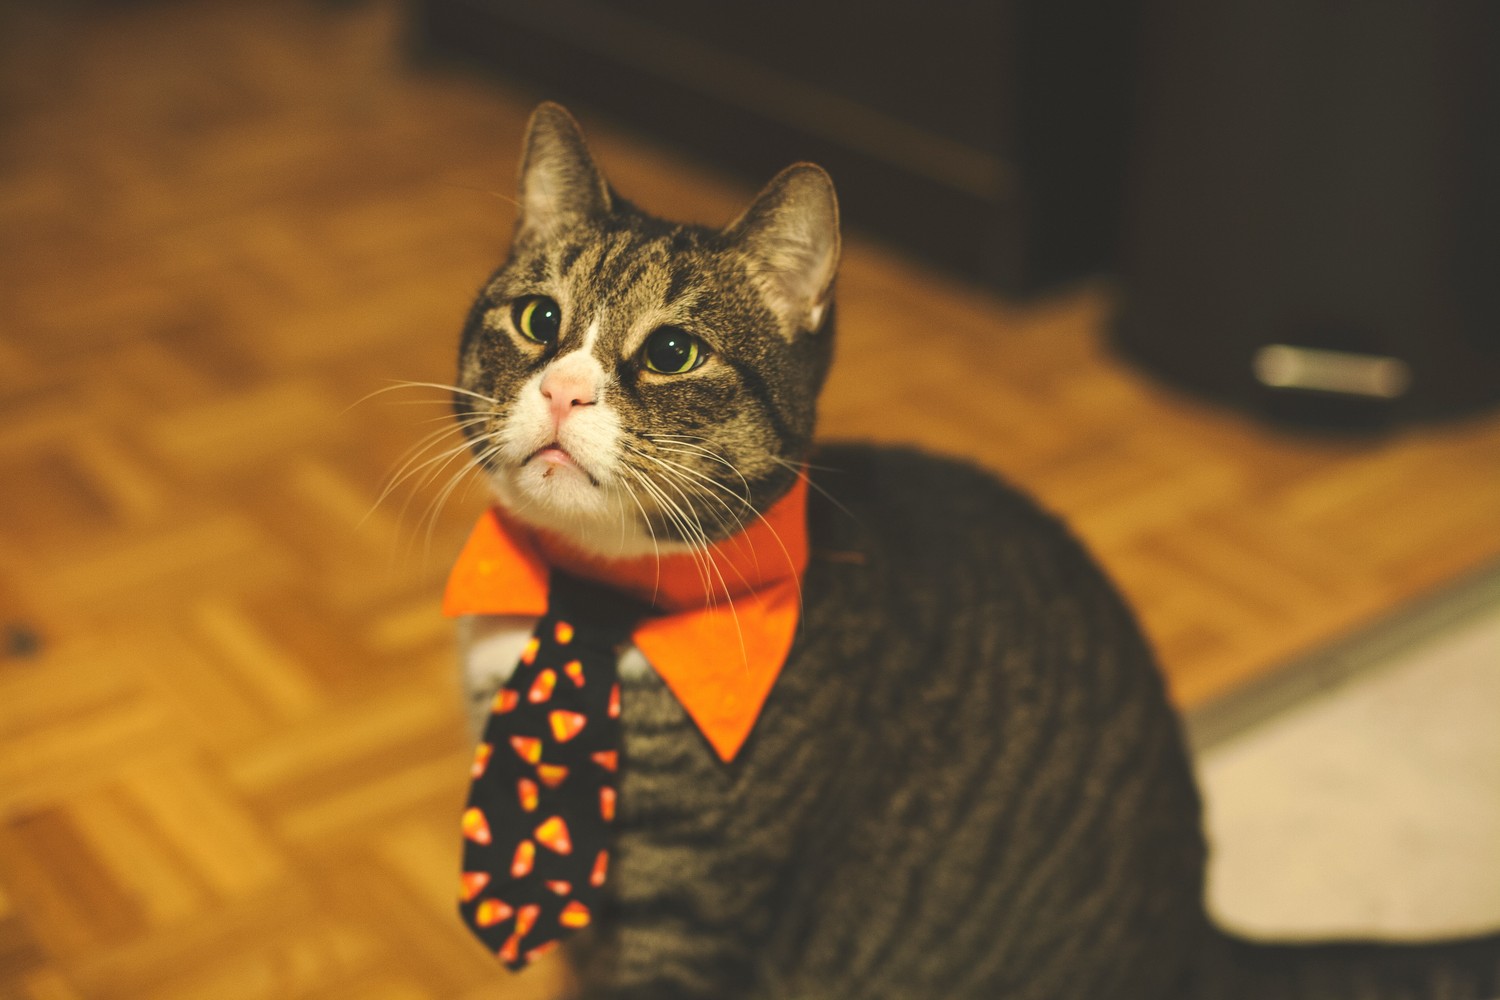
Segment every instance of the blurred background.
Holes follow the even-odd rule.
[[[844,10],[810,1],[707,5],[671,0],[0,3],[0,998],[549,997],[557,969],[508,978],[453,919],[458,816],[470,757],[439,590],[483,494],[434,465],[377,503],[391,476],[447,418],[441,390],[385,390],[396,380],[447,382],[468,300],[505,251],[522,126],[538,99],[568,102],[615,187],[648,209],[680,219],[727,222],[777,168],[800,158],[825,163],[838,183],[849,227],[840,287],[840,356],[822,405],[822,435],[915,442],[995,469],[1068,519],[1138,610],[1202,752],[1214,823],[1260,823],[1215,904],[1241,925],[1272,931],[1371,927],[1420,934],[1500,920],[1500,757],[1489,707],[1500,703],[1500,193],[1495,8],[1479,2],[1174,5],[1039,1]],[[1297,923],[1339,859],[1384,828],[1389,851],[1335,871],[1332,894],[1365,907]],[[1362,788],[1370,814],[1326,797],[1374,771],[1406,782]],[[1267,806],[1300,775],[1316,778],[1293,805]],[[1287,860],[1312,829],[1325,831],[1320,854]],[[1399,870],[1418,875],[1401,896],[1380,895]]]

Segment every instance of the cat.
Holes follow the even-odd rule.
[[[608,913],[569,947],[586,998],[762,1000],[973,1000],[995,998],[1161,1000],[1475,998],[1500,996],[1500,935],[1426,945],[1254,943],[1220,932],[1204,912],[1205,847],[1198,796],[1179,724],[1145,640],[1120,597],[1067,529],[1018,491],[967,465],[901,448],[813,444],[816,401],[832,360],[840,222],[832,181],[819,167],[800,163],[778,174],[736,221],[721,229],[664,222],[633,207],[604,181],[574,120],[558,105],[542,104],[530,119],[522,162],[518,221],[509,257],[484,286],[463,329],[453,406],[505,518],[605,560],[693,550],[732,535],[808,476],[810,553],[795,644],[741,753],[724,764],[637,648],[623,653],[624,761]],[[463,622],[466,679],[476,728],[526,640],[530,619],[480,616]]]

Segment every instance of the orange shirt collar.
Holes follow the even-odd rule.
[[[494,507],[480,517],[449,576],[443,603],[444,614],[540,615],[546,611],[549,565],[607,584],[653,605],[663,613],[644,618],[633,632],[634,641],[724,761],[732,760],[749,734],[789,652],[800,615],[800,587],[808,556],[806,522],[807,483],[800,478],[786,496],[745,530],[707,550],[706,555],[680,554],[611,560],[581,554],[552,537],[505,520]]]

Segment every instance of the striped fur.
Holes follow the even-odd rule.
[[[846,445],[812,453],[811,563],[804,582],[804,618],[788,663],[740,757],[723,766],[654,673],[633,670],[626,678],[625,761],[611,911],[574,949],[589,998],[754,1000],[978,1000],[982,998],[1193,1000],[1480,998],[1500,995],[1500,937],[1423,947],[1257,945],[1230,939],[1211,925],[1202,906],[1205,848],[1190,765],[1158,672],[1130,612],[1068,531],[1017,492],[976,469],[909,451]],[[813,407],[829,358],[831,327],[787,320],[822,314],[823,277],[766,291],[731,234],[649,220],[607,192],[584,152],[567,174],[582,180],[589,204],[554,227],[522,225],[513,257],[487,286],[464,338],[459,385],[500,402],[488,419],[500,424],[526,372],[550,359],[523,355],[486,320],[514,290],[543,288],[577,311],[614,317],[599,349],[627,430],[689,428],[723,463],[750,472],[740,481],[710,461],[677,456],[749,509],[766,509],[809,455]],[[669,308],[689,295],[726,362],[698,387],[632,387],[627,350],[635,311]],[[734,529],[715,493],[645,463],[638,473],[663,477],[713,537]],[[642,509],[643,526],[680,542],[692,538]],[[561,129],[582,150],[572,125],[545,109],[537,127]],[[463,417],[486,420],[472,396],[460,396]],[[491,431],[468,425],[482,454]]]

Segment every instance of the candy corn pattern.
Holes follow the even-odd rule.
[[[493,699],[491,715],[474,760],[470,796],[462,820],[464,857],[459,896],[460,913],[477,936],[509,967],[521,969],[565,935],[591,925],[602,906],[609,861],[609,831],[617,813],[621,700],[615,661],[615,643],[628,636],[628,627],[599,631],[585,619],[551,610],[540,620],[512,678]]]

